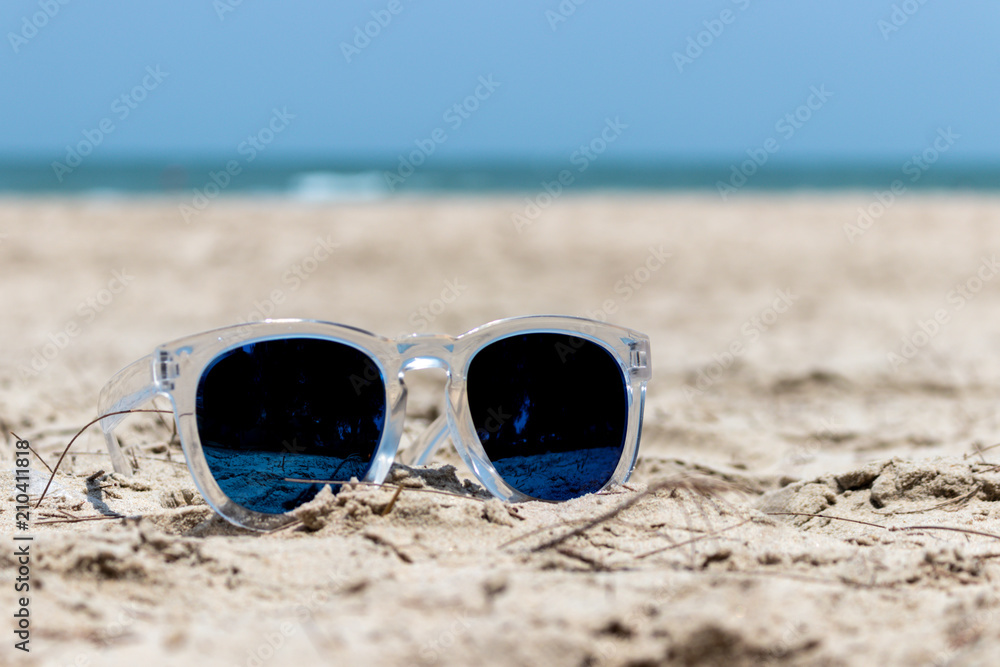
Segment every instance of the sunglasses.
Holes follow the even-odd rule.
[[[100,392],[99,414],[135,409],[159,394],[170,398],[188,467],[201,494],[220,515],[236,525],[259,530],[275,529],[293,520],[288,513],[312,499],[328,481],[383,483],[396,456],[402,435],[407,391],[403,375],[412,369],[441,368],[448,372],[446,411],[407,450],[406,462],[423,466],[448,436],[465,464],[488,491],[504,501],[561,501],[600,491],[628,479],[637,459],[646,385],[651,376],[649,338],[640,333],[598,321],[566,316],[528,316],[495,321],[458,336],[415,334],[393,340],[348,326],[311,320],[280,319],[222,328],[169,342],[120,371]],[[100,420],[115,471],[129,476],[134,471],[113,433],[125,415],[117,414]]]

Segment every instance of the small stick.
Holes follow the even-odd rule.
[[[841,517],[807,513],[787,512],[769,512],[768,515],[779,515],[806,516],[818,518],[824,518],[856,523],[867,526],[880,528],[892,532],[922,530],[937,530],[950,531],[992,538],[1000,541],[1000,535],[975,530],[956,527],[940,526],[886,526],[874,523]]]
[[[809,513],[791,512],[768,512],[767,515],[772,516],[803,516],[817,518],[824,518],[837,520],[886,529],[886,526],[874,523],[853,519],[835,516]]]
[[[49,466],[45,460],[29,445],[28,448],[31,453],[35,455],[35,456],[46,468],[50,473],[54,473],[53,469]]]
[[[513,538],[501,544],[496,547],[501,549],[511,545],[517,542],[547,531],[555,529],[561,526],[567,526],[582,523],[588,519],[582,519],[571,520],[567,520],[557,524],[545,525]]]
[[[698,478],[688,479],[679,479],[673,477],[648,486],[646,491],[635,495],[618,504],[613,508],[587,521],[582,525],[557,537],[548,540],[532,548],[532,551],[537,552],[560,544],[573,537],[580,535],[598,525],[613,518],[636,504],[645,498],[665,489],[677,489],[684,488],[704,493],[711,491],[728,490],[733,490],[732,486],[718,481]]]
[[[649,494],[649,491],[635,495],[624,501],[613,508],[593,518],[586,521],[581,525],[574,529],[557,537],[548,540],[532,548],[535,552],[558,545],[575,536],[581,535],[588,530],[616,516],[627,509],[633,506]]]
[[[662,552],[694,543],[736,528],[752,522],[752,519],[747,519],[734,525],[692,538],[688,540],[650,551],[637,556],[636,559],[642,559]]]
[[[266,533],[271,534],[290,529],[298,526],[303,523],[301,519],[296,519],[286,524],[270,530]]]
[[[901,527],[888,527],[887,530],[892,531],[928,530],[939,530],[950,531],[986,537],[1000,540],[1000,535],[968,529],[956,527],[938,526],[903,526]]]
[[[874,512],[877,514],[885,516],[923,513],[951,505],[964,503],[974,497],[982,488],[982,484],[977,484],[975,488],[970,492],[962,496],[944,501],[930,507],[914,510],[894,512]]]
[[[356,482],[339,480],[318,480],[294,478],[283,478],[282,481],[295,483],[314,484],[347,485],[356,484],[362,486],[369,486],[377,488],[400,489],[404,488],[408,491],[436,494],[456,498],[472,500],[480,502],[485,502],[485,500],[474,496],[464,495],[438,489],[432,489],[416,487],[403,487],[399,485],[388,483],[384,483],[380,484],[372,482],[360,481]]]
[[[107,413],[96,418],[89,422],[78,431],[69,442],[59,458],[45,487],[34,508],[38,508],[48,491],[54,479],[56,472],[67,454],[74,443],[86,429],[107,417],[123,414],[140,413],[149,412],[147,413],[168,412],[163,410],[149,409],[133,409]]]
[[[170,423],[160,414],[158,418],[161,424],[166,428],[171,428],[172,431],[171,436],[175,433],[176,424],[172,419]],[[154,399],[154,407],[158,407]]]
[[[85,478],[87,482],[94,482],[96,479],[105,474],[105,471],[102,469]]]
[[[390,500],[388,504],[381,513],[381,516],[385,516],[391,511],[400,495],[403,489],[403,486],[397,486],[395,492]]]
[[[159,461],[157,462],[170,463],[176,465],[186,466],[186,463],[182,461],[176,461],[153,456],[141,455],[137,458],[144,460]],[[106,452],[74,452],[73,456],[106,456]]]
[[[109,520],[116,519],[137,518],[139,517],[129,517],[125,515],[103,515],[99,516],[77,517],[70,519],[62,519],[39,521],[34,525],[83,522],[86,521]]]
[[[966,454],[962,457],[965,459],[972,455],[979,455],[983,463],[987,463],[982,455],[985,452],[995,448],[1000,447],[1000,443],[999,443],[983,448],[979,448],[977,444],[975,451],[971,454]]]
[[[31,453],[37,458],[52,473],[52,469],[42,457],[28,444],[28,448]],[[14,436],[18,441],[21,441],[28,442],[22,438],[12,431],[9,431],[10,435]]]

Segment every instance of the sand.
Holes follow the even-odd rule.
[[[723,204],[710,195],[561,197],[519,232],[510,217],[526,207],[523,198],[412,199],[387,202],[313,204],[244,199],[217,201],[186,225],[172,200],[6,200],[0,203],[0,394],[0,521],[4,665],[555,665],[987,665],[1000,652],[1000,539],[928,526],[1000,534],[1000,449],[976,453],[1000,440],[997,406],[1000,371],[1000,279],[993,267],[1000,242],[1000,200],[976,195],[907,195],[866,228],[846,229],[873,200],[869,194],[803,195],[744,197]],[[232,527],[203,505],[168,428],[154,415],[132,415],[122,427],[123,441],[137,447],[141,469],[133,479],[114,475],[96,428],[82,435],[32,522],[30,654],[15,650],[13,443],[8,430],[28,439],[50,465],[74,431],[96,415],[97,392],[115,371],[169,339],[263,315],[314,318],[347,323],[388,335],[417,330],[457,334],[493,319],[533,313],[596,315],[651,335],[654,357],[639,464],[629,487],[560,504],[486,502],[455,455],[444,451],[428,469],[396,468],[391,478],[407,487],[392,504],[392,490],[357,487],[312,502],[297,527],[264,536]],[[407,441],[441,410],[442,372],[412,373]],[[126,520],[39,523],[110,512],[128,515]],[[419,488],[453,490],[466,498],[423,493]],[[859,523],[787,514],[820,513]]]

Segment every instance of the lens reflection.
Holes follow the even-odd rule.
[[[285,478],[345,481],[366,476],[385,423],[385,384],[377,365],[363,351],[339,342],[313,338],[288,338],[247,344],[221,354],[202,374],[196,394],[196,417],[201,444],[211,473],[224,493],[237,504],[257,512],[282,514],[312,499],[323,485],[285,482]]]
[[[536,499],[559,501],[598,491],[611,479],[622,454],[627,427],[628,399],[624,376],[614,356],[601,345],[580,336],[550,333],[531,333],[501,339],[482,348],[473,358],[468,369],[467,390],[472,420],[485,451],[498,473],[510,486]]]

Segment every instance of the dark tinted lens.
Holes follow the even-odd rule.
[[[222,354],[203,373],[197,390],[196,415],[200,439],[208,465],[220,488],[230,499],[248,509],[266,513],[284,513],[312,499],[322,485],[285,482],[285,478],[345,481],[365,477],[382,434],[385,417],[385,385],[379,369],[365,353],[343,343],[309,338],[292,338],[248,344]]]
[[[546,500],[564,500],[600,490],[611,478],[622,454],[627,424],[627,396],[623,375],[614,357],[603,347],[582,337],[545,333],[532,333],[502,339],[483,348],[472,359],[468,372],[467,391],[473,422],[482,445],[497,471],[509,485],[530,496]]]

